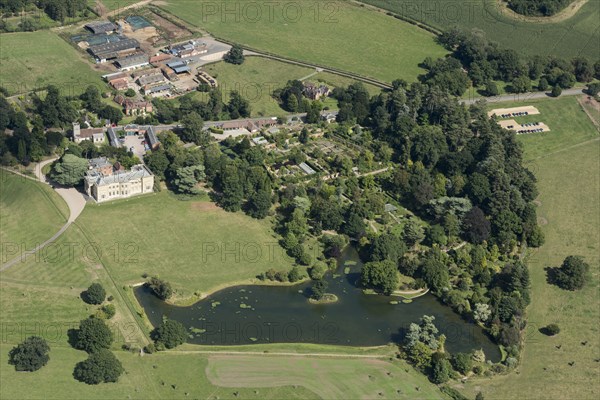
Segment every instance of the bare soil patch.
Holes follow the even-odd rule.
[[[488,116],[493,116],[494,114],[499,118],[501,118],[501,115],[508,115],[518,113],[528,113],[528,115],[536,115],[540,114],[539,110],[533,106],[521,106],[523,107],[503,108],[495,109],[488,112]]]

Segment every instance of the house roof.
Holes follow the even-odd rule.
[[[117,183],[125,183],[148,177],[153,176],[149,169],[142,165],[137,165],[132,167],[130,171],[117,171],[111,175],[106,176],[96,171],[90,171],[86,177],[89,184],[95,184],[98,186],[104,186]]]

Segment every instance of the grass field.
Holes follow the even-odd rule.
[[[340,86],[349,86],[354,80],[329,73],[319,72],[309,68],[293,65],[260,57],[248,57],[242,66],[237,66],[223,62],[207,65],[204,69],[219,81],[219,88],[223,93],[224,102],[229,101],[229,93],[233,90],[237,90],[252,103],[252,117],[265,116],[282,116],[288,113],[279,106],[272,94],[275,89],[283,88],[288,80],[298,80],[310,76],[307,80],[312,82],[323,81],[331,87]],[[380,91],[376,86],[364,84],[371,94],[375,94]],[[199,97],[206,101],[208,94],[197,93]]]
[[[445,54],[445,50],[435,43],[433,35],[404,22],[393,19],[380,13],[369,11],[349,2],[308,0],[271,6],[260,2],[247,3],[233,0],[212,3],[189,1],[172,1],[160,6],[185,21],[220,37],[264,51],[299,60],[315,63],[388,81],[400,78],[412,81],[423,71],[417,66],[428,56],[439,57]],[[209,13],[208,6],[214,7]]]
[[[100,400],[109,399],[195,399],[199,398],[222,399],[242,398],[247,399],[303,399],[316,398],[313,393],[302,387],[295,388],[290,385],[281,387],[249,388],[226,388],[213,385],[205,376],[204,372],[208,364],[207,356],[194,354],[155,354],[142,357],[123,351],[114,351],[126,371],[116,384],[86,385],[73,379],[72,374],[75,364],[86,358],[86,353],[69,348],[53,346],[51,342],[50,361],[46,367],[34,373],[17,373],[7,362],[7,354],[12,346],[4,344],[0,346],[0,398],[5,399],[96,399]]]
[[[102,248],[102,261],[117,281],[123,284],[143,281],[142,273],[156,274],[172,283],[182,297],[189,296],[197,291],[204,292],[227,283],[254,278],[259,273],[271,268],[286,270],[291,269],[292,261],[279,247],[275,233],[271,229],[269,220],[257,221],[241,213],[228,213],[207,201],[179,201],[165,191],[157,194],[98,206],[92,205],[85,209],[78,222],[91,242],[100,243]]]
[[[573,146],[599,137],[599,132],[591,122],[575,98],[570,96],[556,99],[527,100],[517,103],[494,103],[489,105],[490,109],[531,105],[537,107],[541,114],[514,118],[518,123],[537,122],[544,122],[550,127],[551,132],[526,135],[520,135],[519,139],[525,147],[525,159],[530,161],[558,151],[563,151]]]
[[[554,131],[539,141],[525,141],[525,154],[530,158],[538,158],[529,164],[537,176],[540,193],[538,215],[546,237],[546,244],[538,251],[532,253],[528,262],[532,281],[532,304],[528,307],[529,325],[526,334],[522,365],[518,369],[519,373],[492,379],[471,379],[465,390],[472,397],[478,390],[482,390],[486,399],[528,398],[563,399],[596,399],[600,364],[593,360],[600,356],[599,297],[600,188],[598,172],[600,168],[600,141],[598,137],[592,141],[579,130],[584,126],[591,130],[590,123],[585,114],[573,116],[574,128]],[[583,255],[590,265],[592,274],[586,288],[577,292],[564,291],[547,283],[544,268],[559,265],[567,255]],[[551,338],[543,335],[537,329],[551,323],[557,323],[561,329],[560,335]],[[554,114],[546,117],[549,124],[558,124],[562,116]],[[540,158],[539,146],[555,149]],[[580,145],[574,144],[574,136],[579,141]],[[535,104],[541,109],[545,103]],[[575,366],[568,366],[573,361]]]
[[[61,198],[48,186],[0,169],[0,244],[0,265],[12,258],[12,248],[14,244],[28,250],[43,242],[57,232],[66,221],[69,212],[67,206]]]
[[[60,88],[64,95],[79,94],[84,91],[87,86],[92,84],[105,86],[101,79],[101,74],[94,71],[92,66],[85,61],[80,53],[53,32],[47,31],[40,31],[31,33],[18,33],[2,34],[0,38],[0,85],[6,88],[10,94],[23,93],[52,84]]]
[[[498,0],[476,0],[472,1],[456,0],[418,0],[411,2],[405,2],[394,0],[360,0],[361,2],[383,8],[442,30],[456,26],[468,29],[476,28],[484,31],[488,38],[501,44],[502,46],[512,48],[525,54],[554,55],[565,57],[586,56],[592,59],[600,58],[600,28],[598,24],[600,17],[600,8],[597,0],[590,0],[573,17],[560,22],[546,23],[533,23],[516,20],[508,15],[504,8],[498,6]]]
[[[306,388],[323,399],[343,398],[347,399],[380,398],[438,399],[443,397],[435,386],[430,384],[425,376],[417,372],[403,362],[390,362],[379,360],[341,359],[318,359],[310,357],[265,357],[257,364],[256,356],[234,355],[218,355],[210,357],[206,371],[208,379],[214,384],[226,387],[254,387],[296,385]]]

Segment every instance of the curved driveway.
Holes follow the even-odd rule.
[[[0,266],[0,271],[3,271],[20,262],[20,261],[24,262],[29,256],[34,254],[53,242],[61,236],[78,217],[84,209],[86,202],[84,195],[75,188],[54,188],[58,195],[62,197],[68,206],[69,210],[69,216],[66,224],[61,227],[60,230],[47,240],[33,249],[27,251],[15,258]],[[46,176],[42,173],[43,167],[55,161],[57,158],[46,160],[36,165],[34,172],[39,181],[45,184],[49,184],[47,181]],[[31,179],[34,179],[25,175],[21,175]]]

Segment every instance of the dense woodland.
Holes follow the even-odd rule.
[[[450,57],[435,60],[428,58],[421,64],[428,72],[420,77],[421,82],[445,89],[455,96],[462,96],[470,87],[481,88],[481,94],[488,96],[498,95],[497,81],[509,83],[508,89],[515,94],[546,89],[557,86],[562,89],[572,88],[576,82],[587,83],[600,78],[600,60],[591,60],[584,55],[568,60],[552,56],[541,56],[525,57],[514,50],[502,48],[496,43],[488,41],[480,31],[465,31],[457,27],[445,32],[438,37],[438,41],[451,52]]]
[[[520,14],[528,16],[551,16],[561,11],[572,3],[574,0],[507,0],[509,8]]]
[[[86,0],[0,0],[0,14],[3,18],[0,19],[0,32],[4,32],[23,31],[27,32],[49,27],[48,23],[43,21],[43,19],[49,19],[61,24],[65,22],[67,18],[75,18],[88,17],[91,13]],[[16,23],[9,23],[4,19],[12,16],[19,16],[20,20]]]

